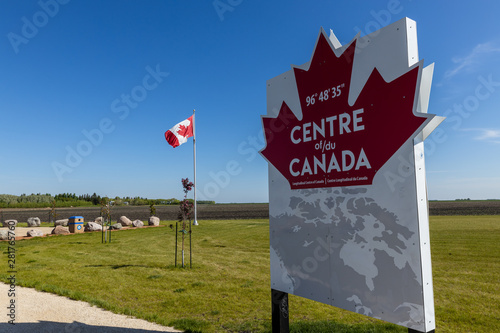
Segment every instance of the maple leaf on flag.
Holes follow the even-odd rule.
[[[302,115],[302,120],[297,118],[284,101],[276,117],[262,117],[267,146],[260,152],[289,182],[292,189],[364,185],[372,184],[374,176],[406,141],[416,136],[430,119],[431,115],[414,112],[417,87],[421,73],[421,64],[415,65],[402,75],[390,82],[386,82],[377,69],[373,70],[353,106],[348,102],[356,43],[356,39],[337,57],[325,33],[321,30],[308,70],[293,66]]]
[[[194,120],[194,115],[187,119],[177,124],[169,130],[165,132],[165,138],[170,145],[174,148],[186,142],[188,138],[194,136],[194,126],[193,128]]]
[[[179,127],[177,131],[177,134],[183,137],[187,137],[186,138],[194,136],[193,135],[193,130],[192,126],[179,125]]]

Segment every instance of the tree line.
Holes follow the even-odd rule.
[[[95,193],[91,194],[77,195],[74,193],[63,193],[52,196],[51,194],[32,194],[28,195],[24,194],[18,195],[0,194],[0,208],[43,208],[53,206],[54,202],[56,207],[68,207],[91,206],[95,206],[99,205],[104,201],[116,206],[131,205],[178,205],[181,201],[175,198],[167,199],[151,199],[140,197],[121,197],[109,198],[104,196],[102,197]],[[215,204],[215,201],[197,201],[198,204]]]

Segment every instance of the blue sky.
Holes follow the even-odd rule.
[[[264,202],[268,201],[267,164],[257,153],[263,146],[260,115],[266,114],[266,81],[309,60],[320,28],[333,29],[342,44],[347,43],[359,32],[364,35],[407,16],[417,22],[420,58],[436,65],[428,112],[449,117],[426,144],[426,156],[429,199],[471,198],[476,199],[500,198],[500,22],[498,18],[500,3],[493,1],[466,2],[410,0],[358,1],[269,1],[223,0],[214,1],[128,0],[99,1],[95,0],[0,0],[0,193],[95,193],[110,196],[140,196],[152,198],[182,198],[181,178],[192,177],[192,141],[174,149],[162,138],[164,132],[196,111],[198,197],[219,202]]]

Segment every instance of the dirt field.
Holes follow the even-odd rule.
[[[261,204],[230,204],[198,205],[198,220],[235,219],[253,219],[260,218],[264,219],[268,218],[268,204],[263,203]],[[500,215],[500,200],[494,201],[430,201],[430,215]],[[38,217],[43,221],[48,221],[49,209],[2,209],[2,220],[15,219],[21,222],[26,222],[29,217]],[[137,219],[146,220],[149,216],[149,206],[121,206],[112,208],[112,220],[117,220],[120,216],[124,215],[133,220]],[[61,208],[57,209],[58,219],[68,218],[71,216],[82,216],[88,221],[92,220],[100,215],[100,207],[77,207],[75,208]],[[173,206],[157,206],[156,211],[161,220],[177,220],[179,207],[175,205]]]
[[[235,219],[245,219],[268,218],[268,204],[218,204],[214,205],[198,205],[198,220]],[[26,222],[29,217],[38,217],[43,221],[48,221],[49,213],[50,209],[2,209],[3,220],[11,219],[15,219],[19,222]],[[131,219],[147,220],[150,213],[149,206],[119,206],[111,208],[111,219],[116,221],[119,217],[124,215]],[[61,208],[57,209],[57,219],[69,218],[71,216],[83,216],[86,221],[91,221],[100,215],[100,207],[76,207],[74,208]],[[176,204],[172,206],[156,206],[156,215],[162,220],[176,220],[178,215],[179,208]]]
[[[469,201],[430,201],[430,215],[500,215],[500,200],[486,200],[482,201],[471,200]]]

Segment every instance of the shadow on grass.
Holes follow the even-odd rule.
[[[106,326],[99,326],[89,325],[75,321],[71,323],[63,323],[47,321],[42,321],[35,323],[17,323],[14,325],[6,323],[0,323],[0,332],[18,333],[31,332],[61,332],[84,333],[143,333],[168,332],[179,332],[174,330],[161,330],[163,331],[153,330],[137,329],[120,327]]]
[[[211,325],[207,322],[202,320],[187,318],[183,318],[185,319],[181,319],[175,320],[169,323],[171,325],[184,331],[184,333],[202,333],[205,329],[209,327]]]
[[[134,265],[130,264],[114,265],[105,265],[99,264],[101,265],[86,265],[82,267],[91,267],[95,268],[99,267],[110,268],[114,270],[122,268],[132,267],[151,268],[160,269],[165,267],[154,265]]]
[[[408,332],[407,328],[388,323],[370,323],[348,324],[324,320],[326,321],[301,321],[290,323],[290,333],[320,333],[324,332],[349,333],[383,333],[390,332],[399,333]]]
[[[397,333],[407,333],[407,328],[388,323],[366,323],[348,324],[325,320],[323,321],[298,321],[290,323],[290,333],[329,333],[333,332],[338,333],[384,333],[388,332]],[[271,320],[257,320],[230,324],[226,323],[225,325],[219,327],[222,331],[243,333],[258,332],[272,332],[272,326]],[[176,328],[184,330],[185,333],[201,333],[208,329],[212,324],[206,321],[196,319],[186,318],[170,322],[169,325],[175,326]]]

